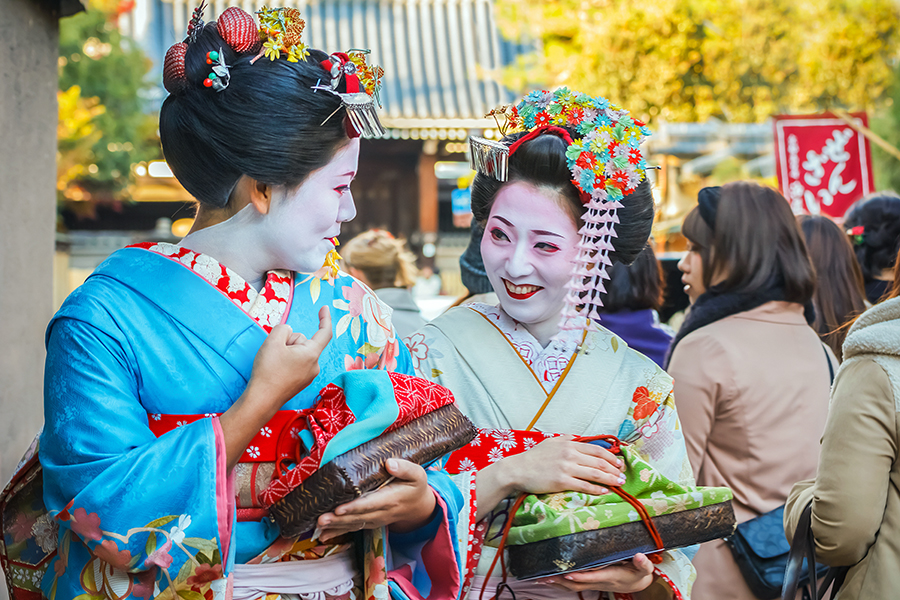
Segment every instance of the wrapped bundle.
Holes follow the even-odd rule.
[[[298,412],[295,422],[283,428],[278,443],[278,459],[273,482],[259,495],[285,536],[295,536],[312,529],[318,516],[383,485],[392,478],[385,468],[386,459],[396,458],[427,465],[442,456],[465,445],[476,436],[476,428],[455,406],[452,393],[446,388],[417,377],[382,371],[348,371],[324,388],[312,409]]]

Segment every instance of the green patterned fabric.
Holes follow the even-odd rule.
[[[508,545],[520,545],[585,531],[611,527],[640,520],[640,515],[631,505],[614,492],[598,496],[568,491],[551,494],[528,495],[520,508],[516,512],[507,542]],[[627,446],[623,446],[620,454],[626,465],[626,482],[622,489],[638,499],[644,506],[651,517],[694,509],[731,500],[732,492],[727,488],[703,487],[685,487],[666,478]]]

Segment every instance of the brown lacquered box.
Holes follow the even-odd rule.
[[[385,468],[385,461],[390,458],[403,459],[423,465],[466,445],[476,437],[477,429],[454,405],[450,404],[433,411],[339,456],[319,469],[283,498],[271,506],[270,513],[280,527],[283,537],[293,537],[313,529],[319,516],[387,483],[391,477]]]

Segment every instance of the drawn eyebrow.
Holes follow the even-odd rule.
[[[560,234],[549,231],[543,230],[533,230],[532,233],[539,235],[556,237],[563,238],[564,236]],[[515,226],[508,220],[503,217],[498,215],[494,215],[493,218],[497,219],[506,225],[515,229]]]

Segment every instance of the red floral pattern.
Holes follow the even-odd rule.
[[[305,412],[297,410],[284,410],[276,413],[274,417],[253,437],[239,462],[259,463],[276,461],[280,458],[288,458],[287,454],[279,456],[276,448],[279,434],[287,427],[292,427],[291,435],[295,438],[301,426],[296,423],[300,417],[305,416]],[[221,416],[221,412],[207,414],[150,414],[148,421],[149,427],[155,436],[159,437],[168,432],[201,419],[216,416]]]
[[[346,404],[343,390],[331,383],[322,391],[320,399],[310,411],[306,421],[316,443],[308,455],[299,459],[295,467],[283,474],[260,494],[260,499],[267,507],[282,498],[318,469],[326,446],[342,429],[354,421],[355,417]],[[399,411],[397,419],[384,432],[392,431],[430,412],[454,402],[453,394],[446,388],[418,377],[394,373],[389,373]],[[287,440],[296,447],[300,440]],[[288,449],[287,454],[296,454]]]
[[[556,437],[561,434],[533,431],[480,428],[477,437],[464,447],[450,454],[445,464],[446,471],[452,475],[468,471],[477,471],[506,457],[524,452],[532,448],[545,439]],[[471,586],[480,557],[486,531],[486,520],[477,523],[473,522],[469,526],[467,559],[464,573],[463,596]],[[469,515],[477,515],[476,494],[470,494]]]
[[[636,405],[633,412],[633,419],[638,420],[643,419],[652,415],[660,406],[651,399],[648,388],[640,386],[635,389],[632,400]]]
[[[242,278],[213,258],[189,249],[166,243],[145,242],[128,247],[143,249],[154,252],[186,266],[215,287],[258,323],[269,334],[274,326],[280,324],[287,315],[293,289],[293,272],[276,270],[268,272],[264,288],[259,293]]]

